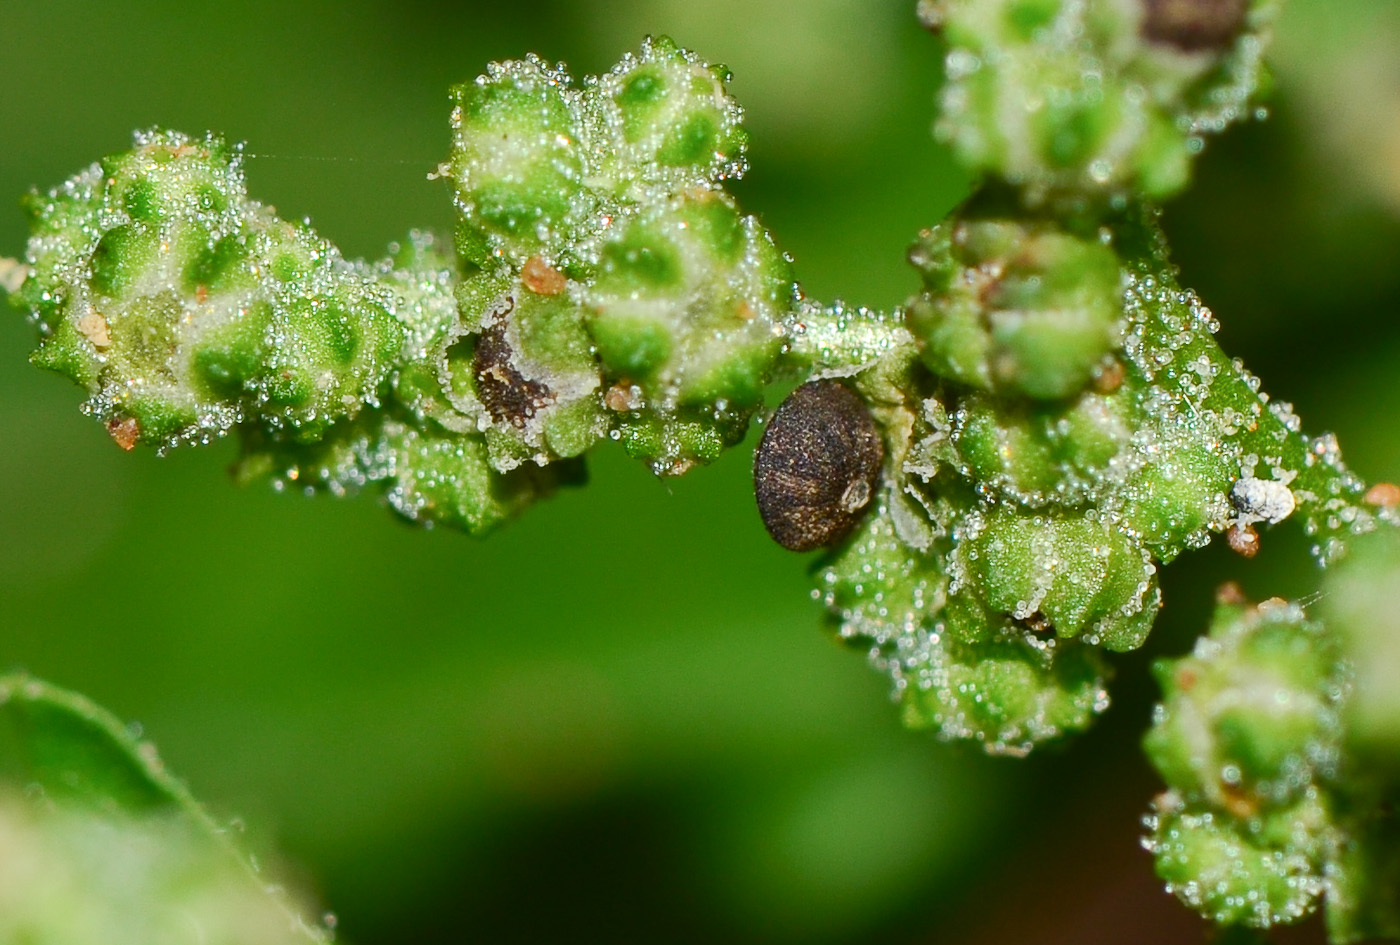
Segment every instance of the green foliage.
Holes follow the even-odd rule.
[[[1263,526],[1300,521],[1322,566],[1341,562],[1321,617],[1277,600],[1253,607],[1227,597],[1192,655],[1156,665],[1165,696],[1144,747],[1168,785],[1147,819],[1159,874],[1182,900],[1222,926],[1295,922],[1324,903],[1335,942],[1400,933],[1394,624],[1395,611],[1397,505],[1348,472],[1331,437],[1315,437],[1214,341],[1216,319],[1178,279],[1152,203],[1184,189],[1205,136],[1256,110],[1274,0],[1215,3],[923,0],[921,16],[948,44],[939,132],[981,190],[919,238],[909,257],[923,284],[904,306],[886,313],[805,299],[771,237],[724,188],[747,168],[741,110],[728,94],[728,72],[661,38],[604,74],[579,81],[531,54],[452,89],[452,150],[436,174],[450,182],[456,215],[452,244],[416,231],[379,263],[350,262],[306,225],[287,224],[245,195],[239,149],[160,130],[28,204],[32,235],[16,299],[41,333],[34,363],[69,376],[89,392],[85,407],[123,448],[201,443],[235,430],[243,443],[238,477],[340,495],[375,483],[403,518],[482,534],[560,486],[582,482],[584,454],[609,439],[663,477],[683,474],[743,440],[771,382],[840,379],[861,427],[881,437],[858,495],[836,497],[844,517],[812,569],[830,630],[889,676],[906,724],[1012,756],[1089,725],[1108,706],[1109,653],[1142,647],[1162,605],[1158,567],[1224,533],[1235,550],[1252,557]],[[207,818],[104,715],[71,699],[10,697],[39,783],[119,809],[173,805],[207,828]],[[793,508],[814,508],[825,487],[794,474],[775,483]],[[840,451],[845,441],[808,430],[812,450]]]
[[[330,941],[324,930],[306,924],[280,886],[265,886],[249,859],[235,850],[226,830],[218,827],[164,768],[153,749],[108,712],[80,696],[26,676],[0,677],[0,770],[12,785],[24,785],[23,798],[10,789],[0,792],[0,940],[8,942],[79,943],[171,943],[187,941],[192,926],[200,930],[202,941],[222,943],[313,943]]]

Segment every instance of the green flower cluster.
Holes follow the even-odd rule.
[[[1108,702],[1101,649],[1127,651],[1143,644],[1161,604],[1156,567],[1224,532],[1235,550],[1250,556],[1259,549],[1259,527],[1296,517],[1314,539],[1320,561],[1336,559],[1346,540],[1396,516],[1364,501],[1364,485],[1343,466],[1332,438],[1307,439],[1287,404],[1274,403],[1214,342],[1215,319],[1193,294],[1179,286],[1149,199],[1181,189],[1202,136],[1245,114],[1260,82],[1259,58],[1274,2],[1129,0],[923,0],[920,16],[949,44],[939,130],[969,171],[989,177],[981,190],[940,224],[924,232],[909,253],[923,288],[897,315],[800,310],[790,327],[791,357],[818,376],[843,376],[864,397],[886,438],[885,487],[864,525],[819,568],[817,587],[840,637],[868,650],[874,664],[891,675],[907,721],[948,738],[974,738],[997,753],[1023,753],[1040,741],[1087,726]]]
[[[343,494],[377,482],[399,514],[483,533],[554,487],[580,480],[582,452],[606,434],[661,474],[680,474],[743,438],[783,343],[781,322],[798,300],[788,262],[753,218],[742,215],[721,184],[744,171],[742,113],[724,89],[728,74],[664,40],[649,41],[605,76],[574,86],[563,72],[534,58],[492,66],[488,75],[453,90],[453,153],[439,173],[451,179],[459,214],[453,255],[429,234],[414,233],[378,263],[349,262],[307,225],[287,223],[246,195],[239,148],[159,130],[138,135],[135,150],[104,160],[46,195],[29,196],[32,235],[16,303],[28,312],[42,339],[34,363],[70,376],[89,391],[85,411],[101,419],[120,446],[202,443],[236,429],[243,443],[240,479],[270,474],[277,485]]]
[[[1299,606],[1276,599],[1251,607],[1233,584],[1222,589],[1210,632],[1186,658],[1160,661],[1153,667],[1165,695],[1143,745],[1168,786],[1145,821],[1151,833],[1145,842],[1171,892],[1218,924],[1263,927],[1294,922],[1325,904],[1329,940],[1336,943],[1400,937],[1400,770],[1400,727],[1396,724],[1394,684],[1397,592],[1400,582],[1400,533],[1389,527],[1350,542],[1350,554],[1325,583],[1321,623],[1307,617]]]
[[[198,141],[172,132],[138,134],[135,150],[97,164],[47,195],[31,194],[25,205],[31,215],[30,272],[17,297],[30,310],[43,338],[34,363],[72,376],[89,391],[85,410],[103,420],[117,441],[128,448],[138,442],[167,447],[183,442],[203,442],[249,420],[273,435],[310,441],[373,402],[405,343],[403,301],[381,288],[364,267],[350,263],[306,225],[288,224],[245,196],[238,151],[212,136]]]
[[[948,40],[947,75],[937,132],[970,168],[995,174],[1024,189],[1030,202],[1094,194],[1164,198],[1185,187],[1192,157],[1202,149],[1205,138],[1251,112],[1251,100],[1266,81],[1260,59],[1279,0],[922,0],[919,11],[925,23]]]
[[[486,431],[493,465],[505,471],[530,458],[540,464],[576,455],[606,431],[660,474],[680,474],[742,438],[782,345],[781,322],[797,300],[789,264],[754,218],[742,215],[721,184],[745,170],[741,111],[725,91],[728,73],[662,39],[650,41],[607,74],[575,88],[567,74],[534,58],[492,66],[487,76],[454,89],[454,145],[449,169],[460,214],[456,245],[467,272],[458,291],[466,329],[479,332],[472,357],[475,370],[452,394],[451,407]]]
[[[910,253],[925,289],[908,304],[903,325],[866,313],[842,313],[848,356],[866,358],[851,378],[886,434],[888,486],[863,530],[833,553],[819,573],[817,588],[841,637],[868,649],[875,664],[892,676],[908,722],[952,738],[975,738],[996,753],[1023,753],[1042,740],[1085,727],[1108,703],[1099,649],[1127,651],[1143,644],[1161,603],[1155,567],[1225,531],[1246,555],[1258,549],[1258,525],[1300,517],[1323,558],[1391,513],[1365,504],[1362,484],[1343,467],[1331,439],[1306,440],[1286,405],[1272,404],[1253,379],[1218,348],[1211,313],[1178,286],[1152,211],[1109,216],[1093,226],[1020,213],[1006,193],[989,189],[922,237]],[[794,352],[820,367],[833,359],[831,322],[808,316],[795,336]]]
[[[1341,841],[1334,827],[1329,783],[1338,775],[1341,729],[1339,706],[1346,689],[1346,674],[1334,641],[1296,605],[1277,600],[1250,607],[1232,585],[1221,594],[1210,633],[1199,639],[1191,656],[1155,663],[1154,669],[1165,695],[1144,742],[1147,755],[1169,785],[1146,820],[1151,833],[1147,845],[1169,890],[1219,924],[1269,925],[1291,922],[1313,911],[1327,886],[1327,867]]]

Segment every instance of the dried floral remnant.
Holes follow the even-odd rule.
[[[1241,525],[1237,524],[1230,527],[1226,535],[1227,542],[1232,551],[1246,558],[1253,558],[1259,550],[1259,538],[1257,530],[1251,525]]]
[[[108,322],[101,313],[94,311],[81,317],[76,324],[79,330],[97,349],[104,349],[110,347],[111,341]]]
[[[506,335],[506,321],[502,319],[484,330],[477,339],[473,364],[478,396],[495,421],[521,428],[541,410],[554,402],[555,398],[549,387],[544,383],[526,378],[518,369],[513,360],[513,352]]]
[[[1394,508],[1400,505],[1400,486],[1387,482],[1375,483],[1366,493],[1363,499],[1366,503],[1384,508]]]
[[[123,418],[114,418],[108,422],[107,427],[108,433],[116,444],[124,450],[131,451],[139,441],[141,433],[138,421],[130,416]]]

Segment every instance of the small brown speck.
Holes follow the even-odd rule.
[[[1258,812],[1258,805],[1256,801],[1240,790],[1237,786],[1222,782],[1219,786],[1222,796],[1223,806],[1234,816],[1243,820],[1254,817]]]
[[[1100,393],[1107,394],[1112,393],[1120,388],[1125,380],[1126,372],[1123,363],[1115,358],[1102,365],[1096,372],[1093,379],[1094,388]]]
[[[108,322],[100,312],[92,311],[78,319],[77,326],[80,332],[98,349],[104,349],[110,347],[111,341]]]
[[[1369,504],[1386,508],[1394,508],[1400,505],[1400,486],[1387,482],[1381,482],[1373,485],[1365,494],[1364,501]]]
[[[203,284],[197,284],[195,291],[195,297],[197,304],[204,304],[208,298],[208,288]]]
[[[1175,675],[1174,680],[1178,689],[1184,692],[1189,691],[1194,688],[1198,681],[1197,675],[1192,669],[1182,668],[1177,671]]]
[[[756,313],[747,300],[741,300],[736,307],[736,313],[742,320],[749,321],[754,318]]]
[[[943,32],[945,18],[944,5],[936,0],[919,0],[917,8],[917,15],[920,25],[934,35],[939,35]]]
[[[627,380],[622,380],[610,387],[604,395],[604,403],[607,408],[616,412],[623,412],[637,410],[643,405],[644,401],[641,388]]]
[[[132,450],[140,439],[140,427],[136,419],[132,417],[114,418],[107,423],[107,429],[109,434],[118,446],[127,451]]]
[[[1255,528],[1251,525],[1242,525],[1237,524],[1231,526],[1226,534],[1227,542],[1230,548],[1238,554],[1246,558],[1253,558],[1259,550],[1259,537]]]
[[[528,258],[522,269],[521,278],[525,287],[536,294],[548,296],[558,295],[565,291],[567,283],[566,277],[560,272],[552,267],[539,255],[534,255]]]
[[[1236,581],[1229,581],[1220,585],[1216,591],[1215,600],[1218,605],[1241,606],[1247,604],[1247,598],[1241,586]]]
[[[1055,634],[1055,628],[1050,620],[1041,611],[1036,611],[1028,616],[1023,622],[1027,629],[1033,633],[1042,636]]]

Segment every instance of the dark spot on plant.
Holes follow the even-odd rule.
[[[870,505],[878,485],[885,450],[872,416],[859,396],[840,382],[824,380],[807,383],[792,393],[776,411],[761,440],[755,456],[754,473],[755,496],[765,527],[780,545],[796,552],[836,544],[852,531]]]
[[[1142,36],[1150,41],[1173,46],[1185,52],[1220,51],[1228,47],[1243,30],[1249,6],[1249,0],[1143,0],[1144,13],[1141,29]]]
[[[545,383],[524,377],[514,362],[514,354],[506,335],[508,311],[477,336],[473,362],[477,395],[495,422],[508,424],[520,429],[542,409],[555,402],[555,395]]]

